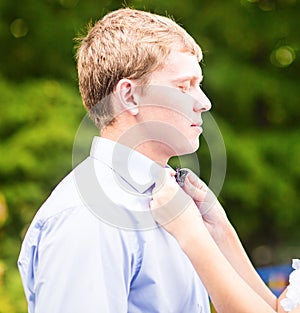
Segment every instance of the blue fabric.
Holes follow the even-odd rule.
[[[56,188],[34,217],[23,242],[18,264],[28,302],[28,313],[103,313],[107,312],[118,313],[124,312],[137,313],[177,313],[210,312],[207,293],[188,259],[172,236],[155,224],[149,211],[149,203],[154,182],[161,168],[149,159],[135,151],[103,138],[95,137],[93,143],[90,156],[69,174]]]

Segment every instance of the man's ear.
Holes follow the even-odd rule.
[[[130,80],[125,78],[120,80],[117,84],[115,88],[115,93],[116,97],[119,101],[119,105],[121,106],[122,110],[126,110],[129,114],[133,115],[137,115],[139,112],[139,107],[137,101],[136,102],[137,97],[135,93],[135,84]]]

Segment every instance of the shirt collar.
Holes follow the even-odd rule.
[[[101,161],[107,165],[115,171],[134,188],[139,192],[143,193],[148,189],[153,186],[155,182],[162,173],[163,167],[153,161],[144,155],[135,150],[123,145],[105,138],[95,136],[93,140],[90,155],[91,157]]]

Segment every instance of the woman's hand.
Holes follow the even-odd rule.
[[[150,202],[150,206],[154,219],[170,233],[178,239],[181,239],[178,237],[183,237],[185,232],[194,227],[199,227],[199,223],[203,225],[202,219],[198,209],[191,197],[179,187],[174,178],[174,171],[166,168],[165,173],[156,184],[155,188],[153,190],[153,200]]]
[[[299,305],[294,309],[289,313],[300,313],[300,305]]]
[[[201,179],[189,169],[185,169],[188,173],[184,181],[183,189],[194,201],[198,208],[201,215],[206,226],[210,232],[215,231],[217,226],[223,223],[227,223],[227,218],[224,210],[215,195]]]

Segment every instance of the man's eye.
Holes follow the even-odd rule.
[[[191,84],[183,84],[185,85],[180,85],[179,88],[182,92],[188,92],[189,91],[191,86],[189,85]]]

